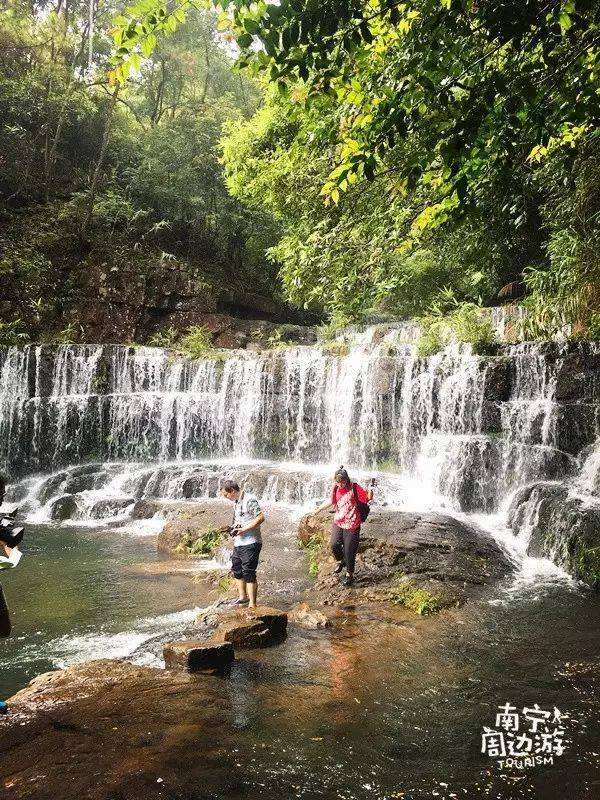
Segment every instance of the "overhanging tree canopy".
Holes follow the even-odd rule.
[[[591,0],[521,0],[502,2],[491,0],[368,0],[284,0],[278,5],[244,0],[221,0],[220,5],[231,24],[240,51],[239,64],[268,74],[285,91],[299,81],[306,83],[308,99],[324,92],[334,95],[342,111],[337,162],[324,187],[324,194],[335,201],[350,184],[363,177],[369,179],[386,169],[393,169],[404,191],[426,185],[430,200],[420,223],[426,225],[454,209],[462,210],[475,201],[487,182],[516,163],[543,158],[548,148],[573,140],[597,123],[600,113],[599,82],[600,4]],[[151,50],[158,32],[173,30],[191,3],[185,0],[173,6],[160,0],[142,0],[118,21],[116,70],[126,71],[131,54]],[[386,155],[401,144],[402,158],[386,164]]]

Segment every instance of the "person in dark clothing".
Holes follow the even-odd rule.
[[[0,540],[3,546],[5,557],[0,555],[0,569],[15,567],[20,558],[21,554],[17,546],[23,538],[23,529],[14,527],[14,513],[0,513]],[[0,588],[0,637],[6,637],[10,635],[12,628],[9,611],[1,585]],[[6,492],[7,477],[0,472],[0,507],[2,506]]]
[[[332,553],[338,562],[335,573],[339,574],[346,568],[344,585],[349,586],[353,583],[356,556],[360,539],[360,529],[362,520],[360,512],[360,504],[369,504],[373,497],[373,489],[366,490],[358,484],[352,482],[346,470],[341,466],[335,474],[330,499],[321,505],[314,513],[319,513],[333,507],[335,510],[331,536],[331,547]]]
[[[18,561],[13,552],[21,542],[23,538],[24,530],[23,526],[15,526],[15,520],[16,511],[4,512],[0,511],[0,541],[3,545],[4,551],[8,560]],[[6,485],[8,481],[5,475],[0,472],[0,508],[3,504],[6,493]],[[12,562],[10,565],[15,566]]]

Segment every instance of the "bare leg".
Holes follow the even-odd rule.
[[[257,581],[247,584],[247,586],[249,597],[249,607],[256,608],[257,604]]]
[[[248,600],[247,587],[246,581],[243,579],[236,579],[236,582],[238,590],[238,596],[240,600]]]

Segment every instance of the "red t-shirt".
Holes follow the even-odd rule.
[[[334,520],[334,524],[345,530],[355,530],[361,526],[361,520],[356,503],[356,499],[363,503],[368,503],[368,498],[365,489],[356,483],[351,485],[349,489],[345,489],[336,484],[332,489],[331,502],[335,506]],[[356,490],[356,497],[353,489],[353,485]]]

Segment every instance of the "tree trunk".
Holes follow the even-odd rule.
[[[93,58],[93,47],[94,25],[94,0],[89,0],[88,29],[88,56],[87,67],[88,75],[91,71]]]
[[[117,102],[120,85],[118,83],[115,88],[108,107],[106,116],[105,127],[98,158],[90,184],[90,186],[84,210],[84,214],[81,225],[80,230],[81,235],[84,236],[87,231],[92,215],[99,184],[100,177],[106,154],[114,110]]]

